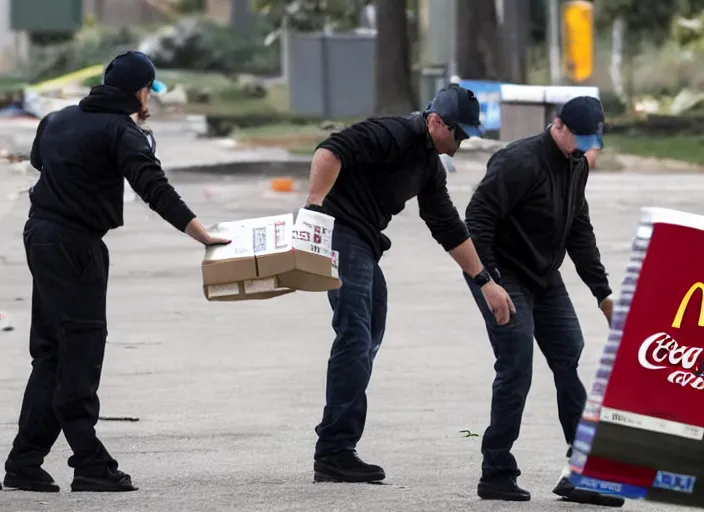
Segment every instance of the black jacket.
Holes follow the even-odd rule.
[[[542,134],[517,141],[494,154],[489,161],[487,173],[476,189],[466,210],[466,223],[481,259],[487,268],[497,268],[502,274],[512,274],[533,289],[544,289],[560,280],[559,269],[567,252],[573,261],[579,275],[599,302],[611,293],[605,269],[601,262],[589,215],[585,192],[589,169],[586,157],[565,158],[547,130]]]
[[[137,194],[155,211],[181,232],[195,216],[169,183],[145,135],[129,116],[141,107],[136,97],[107,86],[97,86],[76,106],[71,106],[50,114],[41,120],[31,152],[31,163],[41,174],[30,194],[30,217],[40,218],[101,237],[109,230],[123,225],[124,177],[129,182]]]
[[[369,245],[377,259],[391,246],[391,242],[382,232],[388,225],[392,217],[403,210],[407,201],[417,196],[420,216],[429,228],[433,237],[448,252],[469,238],[467,230],[450,198],[446,183],[446,173],[430,137],[422,114],[416,113],[405,116],[378,118],[362,121],[333,134],[317,146],[334,152],[341,162],[341,172],[323,204],[323,211],[335,218],[336,223],[354,229]]]

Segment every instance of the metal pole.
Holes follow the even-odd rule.
[[[550,81],[552,85],[560,84],[562,80],[561,64],[560,37],[560,15],[559,0],[547,0],[547,6],[548,10],[547,15],[548,31],[548,53],[550,73]]]
[[[458,29],[456,21],[457,11],[457,2],[462,0],[449,0],[449,12],[452,14],[448,17],[450,18],[448,38],[450,46],[449,53],[448,73],[451,80],[457,74],[458,67],[457,58],[457,35]]]

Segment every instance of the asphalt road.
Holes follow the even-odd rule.
[[[68,490],[72,474],[65,463],[70,453],[62,437],[44,466],[63,488],[58,496],[5,491],[0,494],[1,512],[166,511],[267,511],[517,511],[574,510],[591,508],[558,502],[550,492],[564,461],[565,446],[558,423],[552,377],[541,355],[536,351],[535,376],[516,453],[524,473],[519,482],[533,493],[533,500],[525,504],[480,502],[475,492],[480,470],[480,437],[465,438],[458,432],[465,428],[481,434],[487,425],[493,360],[480,316],[455,264],[430,237],[412,201],[387,231],[394,245],[382,262],[389,286],[388,333],[379,355],[370,389],[367,431],[359,447],[360,456],[387,469],[387,485],[313,484],[312,475],[313,429],[322,414],[326,362],[333,334],[325,294],[298,293],[263,302],[209,304],[201,293],[199,264],[204,251],[137,202],[126,205],[126,226],[106,236],[112,259],[109,293],[109,340],[100,394],[103,416],[140,418],[138,422],[99,422],[98,433],[141,489],[135,493],[116,495],[72,495]],[[615,289],[619,288],[641,205],[667,206],[702,213],[701,193],[704,176],[595,174],[589,179],[588,196],[598,240]],[[27,209],[26,195],[5,207],[0,230],[0,309],[11,314],[17,330],[0,333],[0,456],[3,460],[12,442],[23,389],[31,366],[27,351],[30,280],[21,249],[21,233]],[[298,192],[285,195],[270,194],[266,180],[181,175],[173,178],[178,189],[205,223],[295,211],[304,199],[305,183],[298,184]],[[563,271],[588,340],[580,371],[589,387],[608,329],[590,294],[567,261]],[[482,170],[460,163],[458,173],[450,175],[451,194],[462,211]],[[629,501],[623,510],[679,510],[672,507]],[[18,181],[5,180],[0,201],[6,201],[6,184]]]

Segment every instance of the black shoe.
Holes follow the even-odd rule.
[[[622,507],[626,501],[622,498],[617,496],[606,495],[593,491],[578,489],[564,476],[558,482],[552,492],[557,495],[563,498],[563,501],[585,504],[613,507]]]
[[[494,479],[480,479],[477,491],[480,498],[486,500],[519,501],[530,501],[531,497],[529,492],[519,487],[514,477],[501,477]]]
[[[34,492],[43,492],[50,493],[59,492],[60,488],[55,482],[51,475],[40,467],[9,467],[4,478],[4,485],[7,489],[11,489]]]
[[[118,470],[106,470],[104,474],[90,475],[84,475],[76,474],[71,485],[72,492],[127,492],[139,490],[133,484],[130,475]]]
[[[319,482],[342,482],[359,483],[378,482],[385,479],[385,472],[381,467],[374,465],[367,464],[360,460],[355,451],[344,451],[316,459],[314,463],[314,481]]]

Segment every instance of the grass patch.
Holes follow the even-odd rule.
[[[303,124],[293,123],[278,123],[239,129],[232,134],[243,147],[275,147],[288,149],[293,154],[304,156],[312,155],[317,145],[329,135],[330,131],[322,128],[320,123]]]
[[[604,137],[605,146],[613,149],[622,154],[628,154],[637,156],[676,160],[704,166],[704,136],[698,135],[649,136],[645,135],[609,134]]]
[[[210,103],[189,103],[186,108],[188,113],[224,117],[241,117],[249,115],[286,115],[289,111],[289,105],[288,88],[284,85],[274,85],[269,88],[266,96],[261,98],[255,98],[247,95],[242,88],[234,87],[212,87],[213,95]]]

